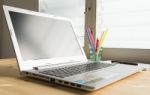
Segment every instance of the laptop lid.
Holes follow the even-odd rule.
[[[7,6],[4,5],[3,7],[9,30],[14,47],[19,66],[19,67],[21,71],[28,70],[32,69],[34,67],[48,65],[52,65],[61,64],[65,63],[70,64],[73,62],[82,61],[82,62],[87,61],[87,59],[83,50],[80,44],[79,43],[77,38],[70,20],[69,19],[51,15],[41,13],[23,9]]]

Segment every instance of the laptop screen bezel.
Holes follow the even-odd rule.
[[[69,65],[75,62],[79,62],[79,60],[82,64],[82,62],[86,62],[87,60],[86,56],[82,47],[78,40],[76,35],[75,30],[72,23],[70,19],[62,17],[46,14],[42,13],[29,10],[22,9],[20,8],[12,7],[4,5],[3,6],[4,12],[8,26],[10,34],[12,41],[15,51],[18,63],[20,70],[20,71],[24,71],[33,69],[33,67],[48,65],[48,64],[53,65],[61,63],[68,63]],[[42,17],[46,17],[48,18],[61,20],[68,21],[71,23],[72,27],[79,45],[80,45],[80,49],[82,53],[82,55],[81,56],[65,57],[54,58],[46,59],[39,59],[27,60],[23,60],[20,49],[18,43],[13,26],[9,12],[11,12],[9,11],[14,12],[26,14],[38,16]]]

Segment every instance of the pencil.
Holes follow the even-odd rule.
[[[106,37],[108,30],[107,28],[102,34],[102,36],[100,38],[98,48],[97,53],[98,53],[104,41],[104,40]]]

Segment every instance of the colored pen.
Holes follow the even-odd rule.
[[[96,43],[96,47],[95,51],[96,53],[98,48],[99,42],[99,40],[97,38]]]
[[[92,46],[92,42],[90,38],[89,30],[87,28],[86,30],[86,34],[88,38],[88,40],[92,49],[93,53],[95,53],[95,50],[93,44]]]
[[[105,30],[107,31],[104,31],[101,37],[99,42],[98,51],[99,51],[101,47],[106,36],[108,31],[108,29]]]
[[[88,28],[89,32],[88,30],[90,37],[91,41],[94,48],[95,50],[95,45],[94,38],[93,34],[90,28]]]

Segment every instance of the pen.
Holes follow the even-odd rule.
[[[99,43],[99,40],[97,38],[96,43],[96,47],[95,51],[97,52],[98,47]]]
[[[91,41],[94,48],[95,49],[94,37],[92,32],[90,28],[88,28],[89,32],[88,30],[90,37]]]
[[[99,41],[98,52],[96,53],[98,53],[102,45],[105,38],[108,31],[108,28],[107,30],[103,32],[102,36],[101,36]]]
[[[86,30],[86,34],[88,38],[88,40],[92,49],[93,53],[95,53],[95,50],[93,44],[92,46],[92,42],[90,38],[89,30],[87,28]]]

